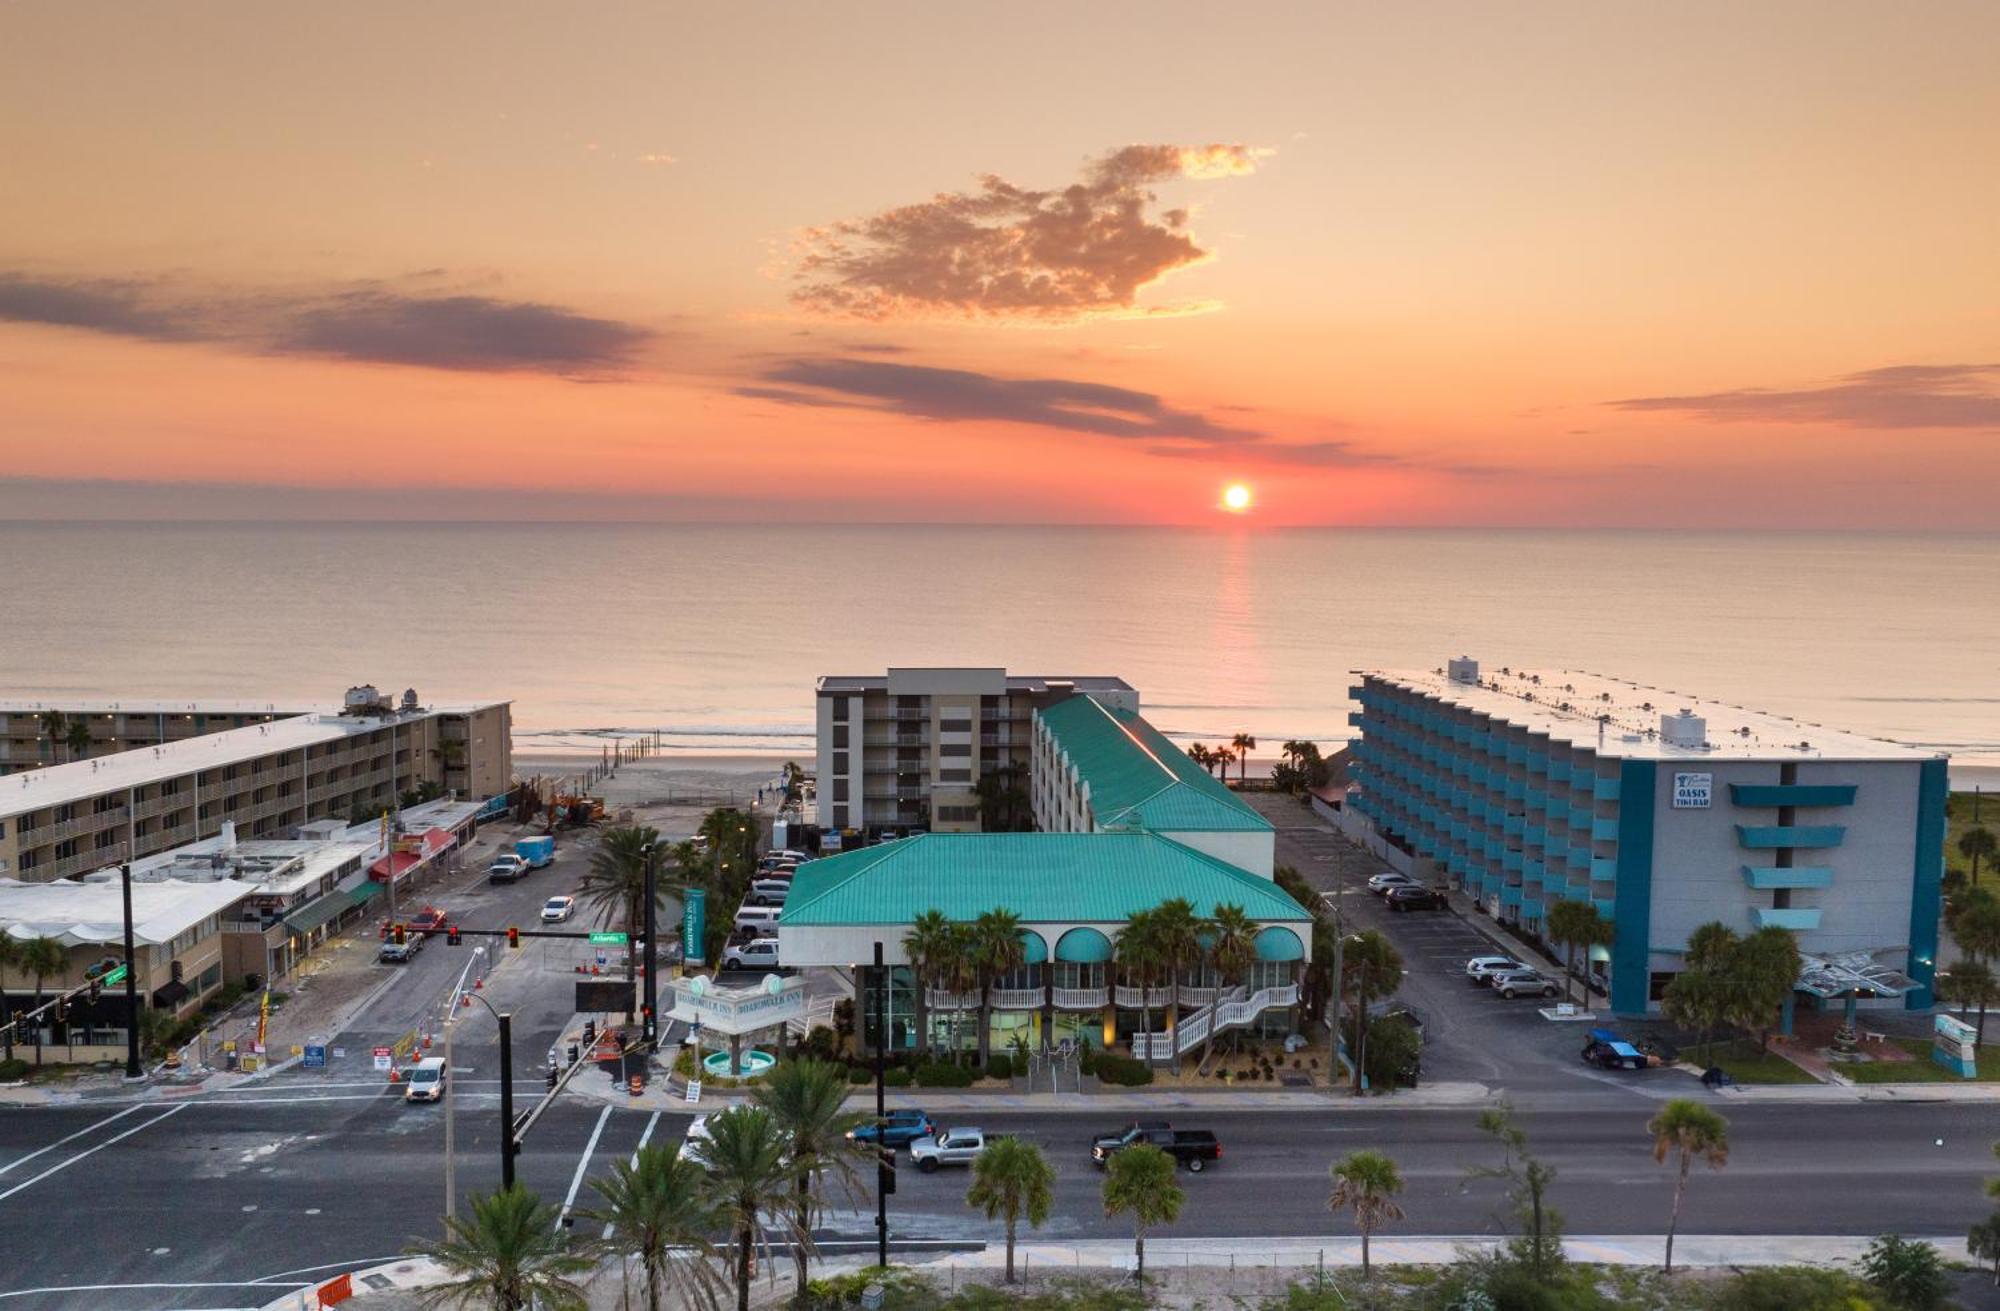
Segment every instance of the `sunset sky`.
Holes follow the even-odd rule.
[[[0,7],[0,517],[546,518],[1217,522],[1226,486],[1247,484],[1256,522],[2000,529],[2000,4],[1952,3],[1171,5],[155,4],[68,2]]]

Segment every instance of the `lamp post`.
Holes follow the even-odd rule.
[[[515,1180],[516,1141],[514,1128],[511,1013],[498,1012],[485,997],[475,992],[460,994],[473,998],[493,1014],[498,1024],[501,1073],[501,1183],[503,1189],[511,1187]],[[453,1025],[446,1025],[446,1057],[447,1191],[448,1216],[454,1200],[451,1148],[451,1079],[450,1072]]]
[[[140,1062],[139,1023],[132,901],[131,865],[129,859],[120,864],[121,873],[123,914],[123,941],[125,960],[125,990],[128,1009],[127,1024],[127,1054],[125,1078],[128,1082],[143,1079]]]
[[[657,1042],[657,855],[655,842],[648,842],[643,846],[644,880],[644,1001],[642,1038],[648,1061]]]
[[[888,1241],[887,1196],[895,1184],[889,1154],[882,1150],[886,1123],[885,1082],[886,1069],[885,1052],[888,1036],[889,1005],[888,1001],[889,979],[884,963],[884,945],[878,940],[873,947],[873,975],[876,991],[875,1076],[878,1171],[878,1202],[876,1222],[878,1233],[878,1266],[888,1267]]]

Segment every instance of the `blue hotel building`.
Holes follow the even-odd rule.
[[[1744,933],[1771,924],[1795,931],[1814,980],[1884,980],[1871,995],[1919,1010],[1933,1004],[1947,776],[1941,755],[1631,682],[1571,670],[1481,672],[1477,661],[1462,657],[1432,672],[1356,671],[1350,828],[1401,852],[1424,879],[1444,881],[1474,898],[1493,917],[1539,934],[1546,907],[1560,899],[1589,900],[1617,926],[1612,946],[1593,950],[1592,969],[1619,1014],[1655,1010],[1695,926],[1717,919]],[[1825,1001],[1827,988],[1804,987],[1809,1000]]]

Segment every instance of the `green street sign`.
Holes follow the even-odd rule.
[[[623,932],[592,932],[589,936],[590,943],[598,945],[623,945],[628,943],[629,939],[627,934]]]
[[[104,986],[112,986],[123,982],[128,972],[128,965],[121,964],[103,975],[100,981]]]

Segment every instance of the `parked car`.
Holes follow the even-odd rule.
[[[708,1114],[699,1114],[692,1119],[687,1128],[682,1153],[686,1158],[704,1164],[703,1149],[711,1140],[709,1122],[712,1117]]]
[[[1376,1005],[1371,1005],[1371,1023],[1384,1020],[1406,1024],[1415,1032],[1420,1044],[1427,1041],[1425,1021],[1421,1012],[1407,1005],[1393,1002],[1385,1004],[1378,1010]]]
[[[909,1143],[910,1156],[922,1173],[932,1173],[941,1166],[970,1166],[986,1145],[986,1138],[981,1129],[961,1127],[913,1140]]]
[[[1395,887],[1412,887],[1417,886],[1416,880],[1404,874],[1392,871],[1375,875],[1368,880],[1367,886],[1370,891],[1380,895]]]
[[[1489,978],[1489,985],[1503,997],[1510,999],[1520,996],[1556,997],[1561,991],[1560,984],[1533,969],[1522,968],[1515,970],[1494,972]]]
[[[779,941],[775,938],[758,938],[742,946],[731,946],[724,951],[722,963],[725,968],[736,969],[777,968],[779,964]]]
[[[791,889],[792,881],[789,877],[767,876],[757,877],[750,885],[751,893],[775,896],[780,905]]]
[[[1635,1046],[1625,1041],[1612,1031],[1596,1027],[1588,1032],[1580,1057],[1585,1063],[1605,1069],[1644,1069],[1650,1064],[1646,1055]]]
[[[383,943],[378,951],[378,961],[399,964],[408,963],[422,947],[425,935],[421,933],[407,933],[404,942],[399,944],[392,940]]]
[[[1200,1130],[1177,1130],[1165,1121],[1133,1122],[1117,1133],[1096,1138],[1092,1144],[1092,1160],[1099,1167],[1106,1166],[1111,1156],[1128,1147],[1144,1144],[1160,1148],[1192,1172],[1201,1172],[1210,1161],[1219,1160],[1222,1153],[1220,1144],[1212,1132]]]
[[[1469,983],[1475,986],[1486,985],[1493,973],[1508,971],[1516,971],[1529,968],[1524,963],[1508,956],[1480,956],[1467,961],[1463,969]]]
[[[541,920],[546,923],[559,923],[570,920],[575,912],[576,900],[573,895],[559,895],[547,899],[541,911]]]
[[[847,1140],[865,1143],[879,1141],[889,1147],[906,1147],[917,1139],[932,1137],[936,1134],[935,1125],[923,1111],[912,1109],[901,1109],[888,1112],[881,1127],[872,1122],[857,1127],[846,1134]]]
[[[445,1060],[441,1057],[428,1057],[417,1062],[408,1073],[404,1097],[407,1102],[434,1102],[440,1100],[446,1090],[448,1079],[448,1071]]]
[[[1398,886],[1388,889],[1383,895],[1388,909],[1397,912],[1417,910],[1444,910],[1449,906],[1445,895],[1432,889],[1416,886]]]
[[[732,923],[733,930],[753,930],[764,936],[769,936],[776,928],[781,907],[757,905],[752,899],[747,898],[738,909]]]
[[[487,879],[490,884],[508,884],[519,880],[527,875],[529,868],[528,862],[521,856],[511,853],[505,853],[495,858],[488,867]]]

